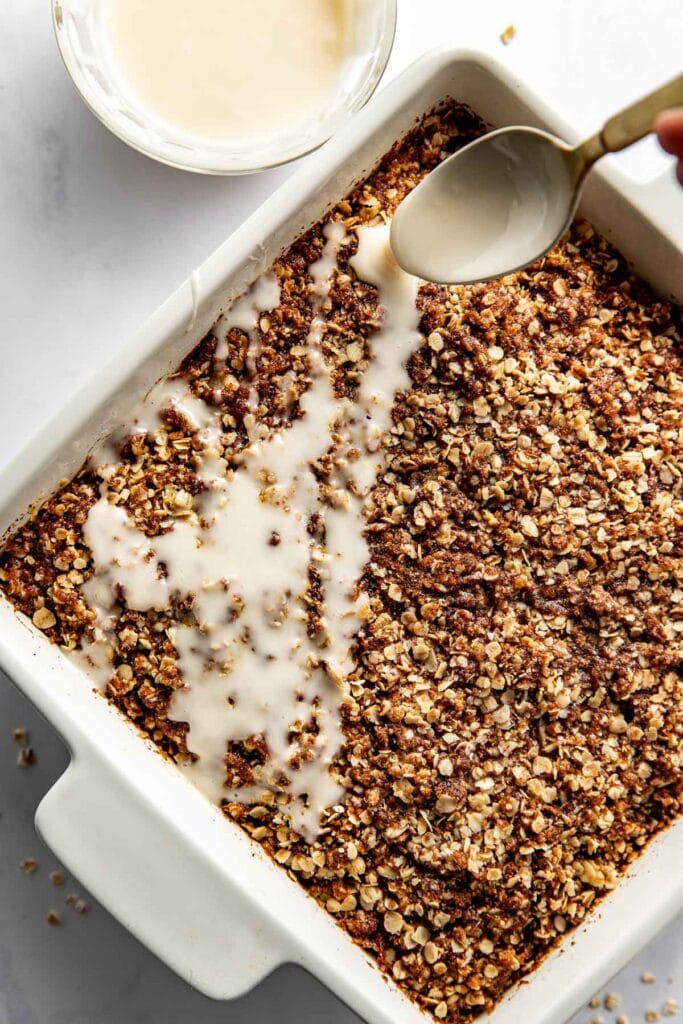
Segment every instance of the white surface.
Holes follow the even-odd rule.
[[[154,165],[110,137],[76,98],[56,56],[46,6],[38,0],[5,0],[0,17],[0,196],[4,272],[0,284],[2,375],[0,379],[0,465],[4,463],[80,382],[106,361],[141,319],[289,173],[286,169],[243,180],[198,179]],[[55,932],[44,925],[44,912],[62,897],[47,881],[48,857],[42,874],[26,879],[15,865],[39,846],[32,830],[32,807],[67,762],[61,743],[38,725],[40,765],[24,775],[12,767],[11,726],[32,715],[3,681],[0,696],[0,896],[0,1024],[125,1024],[129,1022],[234,1021],[348,1021],[355,1019],[315,983],[291,969],[282,970],[249,998],[231,1006],[212,1005],[183,987],[100,910],[85,919],[69,915],[66,928]],[[679,70],[681,15],[670,0],[649,3],[645,19],[638,1],[580,2],[480,4],[468,12],[453,0],[401,0],[397,44],[389,75],[432,44],[447,42],[488,47],[549,98],[566,119],[588,134],[607,113]],[[672,927],[628,974],[636,989],[623,1006],[635,1021],[676,991],[665,980],[677,972],[683,990],[683,928]],[[662,981],[659,988],[637,984],[638,970],[653,970]],[[505,49],[497,36],[509,22],[517,26],[517,38]],[[660,160],[652,150],[639,156],[647,171]],[[578,1018],[582,1024],[598,1014],[587,1011]],[[626,981],[611,986],[626,994]]]

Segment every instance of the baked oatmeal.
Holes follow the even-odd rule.
[[[113,703],[187,773],[322,906],[406,993],[438,1020],[462,1024],[493,1005],[608,893],[645,845],[681,813],[683,574],[681,478],[683,387],[680,310],[656,297],[588,223],[580,221],[551,253],[527,270],[477,286],[443,287],[401,283],[380,252],[386,223],[402,198],[442,159],[486,130],[473,112],[451,101],[422,120],[355,191],[281,256],[269,274],[203,339],[137,417],[17,530],[0,553],[0,585],[8,599],[65,652],[86,664]],[[265,557],[297,580],[254,596],[246,577]],[[208,579],[206,566],[227,550],[241,571]],[[235,552],[235,508],[253,531]],[[220,725],[212,731],[200,716],[209,706]],[[261,658],[258,686],[244,675]],[[183,564],[173,542],[187,540]],[[328,420],[312,429],[322,407]]]

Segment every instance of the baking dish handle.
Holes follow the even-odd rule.
[[[35,821],[39,833],[73,875],[127,928],[172,969],[199,991],[215,999],[230,999],[246,993],[275,968],[288,959],[283,945],[279,949],[271,921],[267,921],[245,891],[204,860],[197,871],[197,851],[179,831],[159,817],[125,779],[111,771],[97,755],[89,752],[87,759],[77,758],[40,803]]]

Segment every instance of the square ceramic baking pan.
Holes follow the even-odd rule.
[[[76,668],[4,600],[0,600],[0,665],[68,742],[72,756],[70,767],[44,799],[37,812],[37,829],[72,873],[151,950],[200,991],[221,1000],[239,996],[283,962],[296,962],[312,972],[370,1024],[424,1024],[426,1017],[387,980],[326,914],[205,798],[90,687]],[[123,420],[131,406],[196,344],[220,314],[301,232],[319,218],[362,177],[421,114],[449,95],[469,104],[491,124],[526,123],[547,128],[574,142],[573,135],[542,101],[488,57],[468,50],[428,54],[378,95],[343,133],[313,157],[157,311],[109,368],[90,383],[0,476],[0,537],[14,525],[31,502],[37,503],[79,468],[90,447]],[[526,983],[511,991],[488,1020],[493,1024],[559,1024],[683,905],[683,820],[656,840],[587,922],[541,965]],[[670,180],[638,185],[609,168],[592,176],[582,209],[663,295],[683,297],[683,254],[667,224],[683,224],[683,205]]]

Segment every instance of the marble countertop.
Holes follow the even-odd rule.
[[[86,379],[103,366],[146,315],[292,171],[287,167],[242,179],[201,178],[156,165],[118,142],[91,116],[73,90],[57,55],[46,0],[4,0],[0,9],[0,449],[1,468]],[[80,891],[75,880],[56,890],[47,876],[58,865],[36,837],[32,821],[36,804],[67,765],[68,752],[52,731],[0,675],[0,1024],[206,1024],[256,1022],[352,1024],[357,1018],[309,976],[294,967],[281,968],[252,994],[232,1004],[212,1004],[176,979],[92,900],[90,913],[80,917],[64,909],[62,928],[50,928],[44,920],[48,909],[61,907],[66,893]],[[448,0],[399,0],[399,29],[387,79],[429,47],[447,44],[479,47],[491,51],[544,95],[578,129],[591,134],[604,116],[680,70],[681,11],[673,0],[602,0],[490,0],[470,5]],[[678,995],[683,1003],[683,920],[677,920],[607,987],[622,994],[622,1008],[633,1023]],[[665,160],[650,140],[621,159],[626,170],[645,181],[659,170]],[[39,760],[34,767],[19,771],[11,731],[18,724],[29,727]],[[572,1024],[615,1019],[608,1011],[585,1008]],[[19,871],[19,861],[34,856],[41,866],[31,878]],[[512,22],[518,33],[508,48],[500,43],[499,34]],[[649,970],[658,980],[646,986],[639,977]]]

